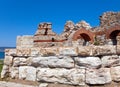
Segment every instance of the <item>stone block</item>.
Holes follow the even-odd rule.
[[[19,75],[19,68],[17,67],[12,67],[9,69],[10,73],[10,77],[13,79],[18,79]]]
[[[20,66],[19,69],[19,79],[29,80],[32,81],[36,81],[36,68],[35,68],[31,66]]]
[[[30,56],[31,54],[31,49],[27,48],[20,48],[22,49],[17,49],[17,56]]]
[[[33,45],[33,36],[27,35],[23,36],[17,36],[17,41],[16,45],[17,49],[22,48],[29,48],[33,47],[34,43]]]
[[[4,60],[4,64],[10,66],[12,65],[13,61],[13,56],[5,56]]]
[[[55,82],[64,84],[79,85],[85,85],[84,80],[85,82],[85,69],[67,69],[61,68],[63,69],[57,68],[52,69],[48,68],[37,68],[37,81],[51,82],[55,83],[57,83]]]
[[[88,46],[79,46],[78,49],[78,55],[81,56],[92,56],[92,47]]]
[[[15,57],[13,60],[13,66],[15,67],[28,65],[26,64],[28,63],[26,58],[22,57]]]
[[[93,68],[100,68],[102,64],[102,63],[99,57],[75,57],[74,59],[75,63],[78,67],[82,67]]]
[[[29,58],[28,62],[29,61],[28,65],[31,65],[32,66],[46,68],[44,67],[48,68],[46,67],[55,68],[73,68],[74,66],[74,61],[71,57],[61,56],[57,57],[53,56],[48,56],[50,57],[35,57],[31,58],[33,57]]]
[[[48,87],[48,83],[42,83],[38,86],[41,87]]]
[[[120,45],[116,45],[116,54],[120,55]]]
[[[59,53],[60,55],[69,56],[77,56],[78,55],[77,50],[77,48],[75,47],[60,47],[59,49]]]
[[[34,56],[32,57],[40,55],[40,49],[42,48],[35,47],[37,48],[33,47],[35,48],[31,48],[31,51],[30,56]]]
[[[53,56],[58,55],[59,51],[57,47],[51,47],[49,48],[41,48],[40,50],[40,54],[43,56]]]
[[[120,82],[120,66],[115,66],[117,67],[111,67],[111,72],[112,80],[118,82]]]
[[[101,56],[106,55],[112,55],[116,54],[116,46],[110,45],[105,45],[103,46],[95,46],[92,51],[94,56],[103,55]]]
[[[115,55],[110,55],[112,56],[104,56],[101,58],[103,67],[109,67],[116,66],[120,64],[120,60],[119,56]]]
[[[111,83],[112,79],[111,80],[110,69],[108,68],[102,68],[100,69],[87,69],[86,72],[86,82],[87,84],[96,85],[100,85],[104,84]]]
[[[8,56],[16,56],[16,49],[5,49],[5,55]]]

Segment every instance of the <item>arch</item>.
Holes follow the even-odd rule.
[[[117,40],[116,37],[119,36],[120,36],[120,26],[118,25],[117,25],[113,27],[108,29],[106,32],[106,37],[107,39],[111,39],[114,46],[115,45],[117,44]]]
[[[73,40],[75,41],[80,38],[83,38],[84,40],[91,41],[93,44],[94,40],[94,35],[95,37],[94,33],[93,33],[90,31],[83,28],[75,32],[73,36]]]
[[[112,41],[113,45],[117,45],[117,38],[116,37],[120,34],[120,30],[116,30],[114,31],[110,34],[110,38]]]
[[[115,25],[115,26],[106,30],[106,39],[111,39],[111,36],[112,32],[116,31],[120,31],[120,25]]]

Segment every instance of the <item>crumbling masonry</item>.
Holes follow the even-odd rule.
[[[38,29],[33,38],[34,38],[34,46],[37,47],[39,46],[42,47],[61,46],[73,46],[82,45],[84,46],[93,44],[94,45],[115,45],[119,44],[120,32],[120,13],[110,12],[106,12],[108,13],[104,13],[101,17],[100,15],[100,26],[98,27],[92,27],[87,23],[84,21],[78,22],[80,23],[75,24],[71,21],[67,21],[66,25],[65,23],[64,32],[60,35],[55,34],[57,33],[52,32],[51,26],[53,25],[50,23],[43,23],[39,24],[39,25]]]
[[[6,49],[5,52],[5,56],[3,69],[1,75],[2,78],[11,77],[9,78],[15,79],[19,79],[35,81],[49,83],[57,83],[75,85],[80,85],[83,87],[89,87],[89,85],[98,85],[96,86],[108,84],[115,83],[116,87],[118,87],[116,82],[120,82],[120,12],[107,12],[100,16],[100,26],[96,27],[92,27],[87,23],[84,21],[78,22],[80,23],[75,24],[71,21],[67,21],[65,25],[64,30],[62,34],[58,35],[52,31],[52,24],[50,23],[40,23],[38,27],[38,29],[34,36],[18,36],[17,38],[17,42],[16,49]]]

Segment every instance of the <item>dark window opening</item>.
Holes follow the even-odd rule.
[[[83,46],[84,46],[88,45],[90,40],[91,40],[89,36],[88,35],[83,33],[84,34],[80,34],[79,38],[83,39]]]
[[[56,39],[52,38],[52,42],[56,41],[54,40]]]
[[[48,28],[46,28],[45,31],[44,35],[47,35],[48,33]]]
[[[116,38],[120,32],[120,30],[116,30],[114,31],[110,34],[110,38],[112,41],[113,45],[117,45],[117,39]]]

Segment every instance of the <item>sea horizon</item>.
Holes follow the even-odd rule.
[[[0,52],[0,59],[4,59],[4,52]]]

